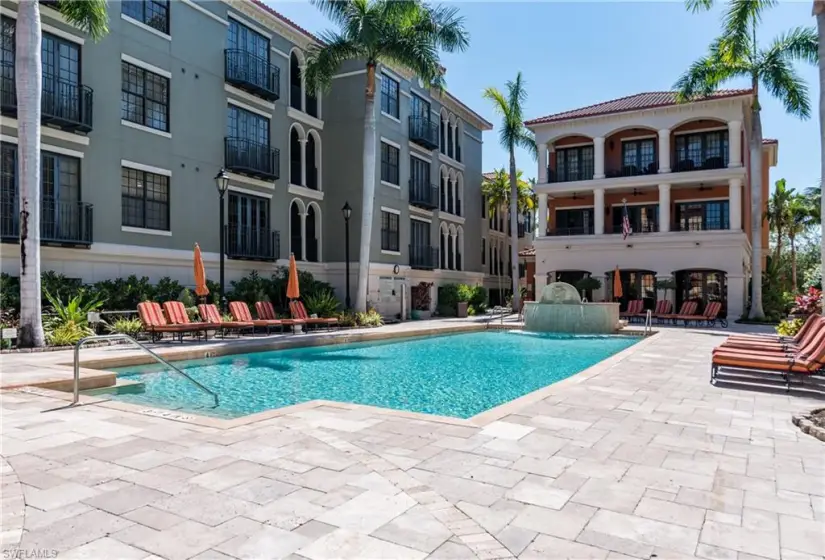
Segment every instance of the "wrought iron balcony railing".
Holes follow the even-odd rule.
[[[409,116],[409,139],[413,142],[425,148],[432,150],[438,148],[439,144],[439,127],[438,123],[428,118],[419,116]]]
[[[280,236],[278,231],[273,231],[268,228],[258,228],[231,224],[226,227],[226,254],[228,258],[261,261],[276,261],[280,256]]]
[[[409,181],[409,204],[422,208],[430,210],[437,208],[439,204],[439,187],[430,183],[426,180],[411,178]]]
[[[44,197],[41,201],[40,218],[40,230],[41,244],[51,244],[71,247],[76,246],[87,247],[93,243],[93,205],[85,202],[59,200],[52,197]],[[19,240],[19,198],[15,196],[8,199],[3,199],[0,203],[0,237],[4,241],[15,242]]]
[[[409,263],[411,268],[418,269],[432,270],[436,268],[438,264],[438,250],[432,246],[426,245],[409,245]]]
[[[256,55],[246,50],[234,49],[225,49],[225,79],[229,83],[270,101],[278,100],[280,96],[280,68],[270,63],[268,59]]]
[[[279,158],[279,150],[264,144],[261,144],[246,138],[236,137],[225,137],[225,166],[227,170],[254,176],[267,180],[278,180],[280,171]]]
[[[44,124],[52,124],[71,131],[88,132],[92,130],[93,124],[93,90],[87,86],[44,76],[41,98],[41,119]],[[0,107],[4,115],[17,116],[17,102],[14,69],[13,65],[4,64],[0,78]]]

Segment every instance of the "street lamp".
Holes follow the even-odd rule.
[[[229,185],[229,178],[223,166],[214,178],[219,197],[219,263],[220,295],[221,312],[226,312],[225,287],[225,272],[224,268],[225,250],[225,215],[224,198]]]
[[[350,288],[350,268],[349,245],[349,222],[352,213],[352,209],[347,201],[342,208],[342,214],[345,221],[345,272],[346,280],[345,305],[347,309],[351,309]]]

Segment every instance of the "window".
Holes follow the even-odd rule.
[[[623,175],[633,175],[655,173],[658,171],[656,164],[655,151],[655,141],[651,139],[649,140],[630,141],[622,143],[622,157]]]
[[[560,209],[556,211],[556,225],[555,227],[556,235],[585,235],[594,233],[594,209],[576,209],[564,210]]]
[[[399,185],[399,149],[388,144],[382,142],[381,147],[381,180],[394,185]]]
[[[482,237],[481,244],[481,262],[482,266],[484,266],[486,262],[486,239]]]
[[[386,75],[381,75],[381,111],[396,118],[399,118],[399,83],[395,80]]]
[[[693,134],[677,135],[676,140],[675,158],[676,162],[676,171],[688,171],[696,169],[713,169],[727,167],[729,159],[728,134],[727,130],[709,132]]]
[[[167,132],[169,131],[169,79],[123,61],[121,64],[122,70],[121,116],[124,120]]]
[[[169,4],[168,0],[122,0],[122,13],[163,33],[169,34]]]
[[[391,212],[383,211],[382,212],[381,245],[382,250],[393,251],[399,251],[399,215]]]
[[[122,167],[122,225],[126,226],[167,231],[170,229],[169,206],[169,177],[139,170]]]
[[[233,105],[229,105],[228,110],[228,136],[235,138],[243,139],[249,142],[269,147],[269,120],[262,116],[245,110]]]
[[[585,180],[589,180],[593,178],[594,170],[594,150],[593,146],[586,146],[582,147],[570,148],[556,150],[556,159],[555,182],[563,182]]]
[[[430,118],[430,103],[418,96],[413,94],[411,95],[410,108],[410,115],[429,122]]]
[[[655,232],[659,231],[658,222],[659,207],[657,203],[650,205],[628,205],[627,210],[628,218],[633,234]],[[621,233],[624,210],[622,206],[612,206],[612,233]]]
[[[729,201],[708,201],[704,202],[679,203],[676,208],[676,229],[680,231],[721,230],[725,230],[729,228]]]
[[[229,19],[228,33],[227,38],[227,48],[244,51],[268,62],[269,60],[269,40],[259,33],[241,24],[233,19]]]
[[[423,194],[427,193],[430,186],[430,180],[431,172],[430,163],[413,156],[410,156],[410,179],[412,184],[416,190]]]

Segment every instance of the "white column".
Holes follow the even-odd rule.
[[[536,236],[538,237],[542,237],[546,236],[548,217],[548,196],[544,193],[540,193],[538,196],[538,220]]]
[[[301,168],[300,179],[300,186],[306,186],[306,147],[307,139],[306,138],[302,139],[299,139],[300,147],[300,164]]]
[[[604,211],[605,207],[604,200],[604,188],[596,188],[593,190],[594,200],[594,232],[596,235],[600,235],[604,234],[604,217],[605,213]]]
[[[659,232],[670,232],[671,210],[671,203],[670,196],[671,184],[661,184],[658,186],[659,190]]]
[[[658,155],[659,159],[659,173],[667,173],[671,172],[670,151],[670,129],[663,129],[658,131],[659,139],[659,151]]]
[[[441,120],[443,132],[442,137],[442,153],[447,154],[447,143],[448,125],[447,127],[448,122],[445,118]]]
[[[538,184],[547,183],[547,164],[548,160],[547,155],[547,148],[546,144],[540,144],[537,146],[538,156]]]
[[[731,231],[742,231],[742,179],[729,179],[729,226]]]
[[[301,94],[300,107],[301,111],[306,112],[306,81],[304,76],[305,66],[300,66],[301,84]]]
[[[741,135],[742,125],[741,121],[731,121],[728,123],[729,133],[729,160],[728,167],[742,167],[742,149]]]
[[[601,179],[605,178],[605,152],[604,148],[605,142],[605,137],[594,137],[594,179]]]
[[[458,270],[457,263],[457,233],[450,236],[450,242],[452,246],[452,253],[453,257],[452,262],[452,270]]]

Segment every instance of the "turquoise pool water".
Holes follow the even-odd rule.
[[[615,336],[581,336],[529,333],[518,331],[486,331],[464,334],[262,352],[175,363],[190,375],[220,395],[220,406],[212,409],[213,401],[184,378],[157,365],[116,369],[120,377],[145,383],[145,393],[112,395],[114,399],[151,406],[230,418],[317,399],[360,404],[463,418],[467,418],[573,375],[634,344],[636,338]]]

